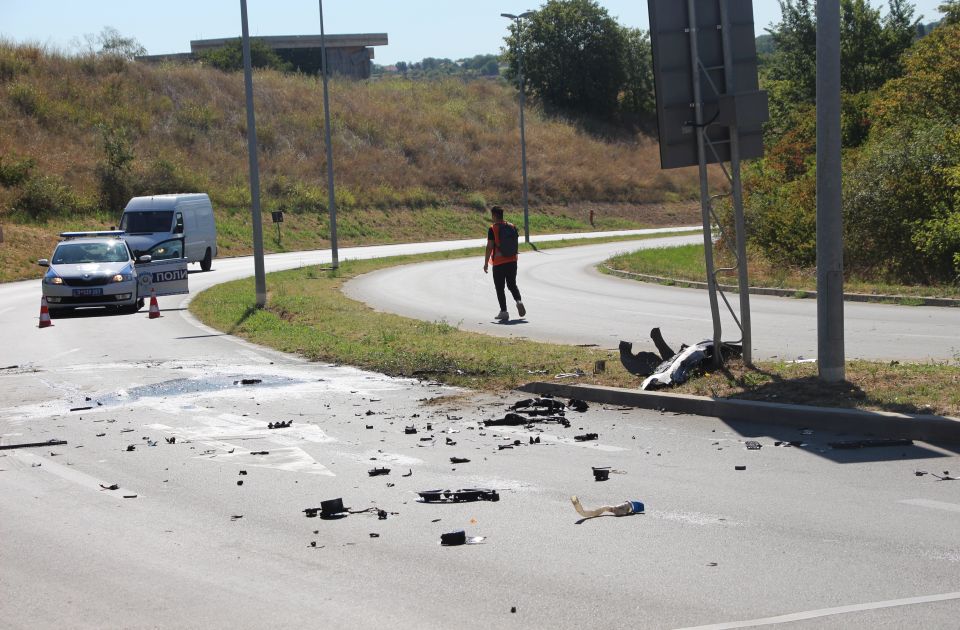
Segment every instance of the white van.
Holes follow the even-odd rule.
[[[136,257],[147,254],[156,259],[163,259],[162,252],[167,246],[166,241],[183,239],[184,258],[189,262],[198,262],[204,271],[211,270],[212,260],[217,254],[215,219],[209,196],[203,193],[157,195],[132,198],[124,209],[119,228],[124,231],[123,238],[128,244]]]

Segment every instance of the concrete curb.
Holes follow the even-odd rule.
[[[774,424],[840,432],[852,432],[932,442],[960,443],[960,418],[931,415],[918,415],[742,400],[656,392],[601,386],[543,382],[532,382],[517,389],[539,395],[548,394],[556,397],[581,399],[590,402],[611,404],[705,416],[735,421]]]
[[[851,293],[844,293],[844,300],[852,302],[897,303],[904,300],[919,301],[921,306],[931,306],[960,307],[960,299],[946,298],[934,298],[907,296]],[[610,274],[618,277],[679,287],[706,289],[707,283],[637,273],[612,268],[603,263],[601,267]],[[791,297],[800,299],[811,298],[816,298],[817,292],[793,289],[783,289],[767,287],[749,287],[749,294],[768,295],[782,297]],[[738,286],[721,284],[717,286],[724,291],[737,292]]]

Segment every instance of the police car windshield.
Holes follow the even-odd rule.
[[[74,243],[62,243],[56,248],[52,263],[57,264],[111,263],[120,262],[128,262],[129,254],[124,242],[115,240],[100,242]]]
[[[137,211],[137,212],[125,212],[121,218],[120,229],[128,233],[141,233],[168,232],[171,230],[173,215],[173,211]]]

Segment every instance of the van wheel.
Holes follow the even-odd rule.
[[[204,258],[200,262],[201,269],[206,272],[211,270],[212,266],[212,251],[208,248],[205,253]]]

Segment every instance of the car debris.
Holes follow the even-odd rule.
[[[611,471],[610,467],[592,467],[592,470],[595,481],[605,481],[609,479],[609,475]]]
[[[291,427],[293,422],[291,419],[287,421],[280,421],[272,423],[268,423],[268,429],[276,429],[287,428]]]
[[[829,446],[835,449],[845,450],[878,447],[903,446],[910,446],[914,444],[913,440],[909,439],[866,439],[859,440],[832,442],[828,443]]]
[[[137,445],[131,444],[126,447],[126,451],[129,452],[135,451]]]
[[[513,412],[508,412],[503,418],[483,421],[483,426],[522,426],[531,425],[537,423],[552,423],[559,424],[569,429],[570,421],[563,416],[529,417]]]
[[[249,454],[254,455],[269,455],[270,452],[268,451],[253,451]]]
[[[589,405],[585,401],[578,399],[570,399],[567,406],[571,409],[578,412],[582,413],[588,411]]]
[[[383,467],[385,468],[376,468],[368,470],[368,475],[372,477],[373,476],[389,475],[391,469]]]
[[[467,537],[464,530],[459,530],[442,534],[440,542],[441,546],[458,546],[468,544],[479,544],[486,538],[481,536]]]
[[[747,450],[759,450],[763,447],[759,442],[751,440],[747,440],[745,444]]]
[[[468,463],[472,460],[466,458],[456,457],[450,457],[450,463],[455,464]]]
[[[90,410],[93,408],[90,406],[83,406],[85,407],[80,407],[70,408],[69,411],[73,412],[77,411],[81,411]]]
[[[68,444],[68,442],[63,440],[52,439],[45,442],[24,443],[16,444],[0,445],[0,450],[8,450],[24,448],[41,447],[48,447]]]
[[[531,436],[529,439],[529,444],[540,444],[541,440],[540,436],[535,437],[535,438]]]
[[[165,438],[165,440],[167,444],[175,444],[176,442],[176,437],[174,436],[172,436],[168,438]]]
[[[244,379],[237,380],[233,382],[233,385],[243,385],[241,386],[253,385],[262,383],[262,379],[252,378],[242,378]]]
[[[241,515],[231,515],[231,521],[235,521],[243,518],[243,517],[242,513]]]
[[[408,435],[415,434],[417,434],[417,428],[414,426],[406,426],[404,430],[404,433]]]
[[[914,472],[916,476],[921,476],[930,475],[936,478],[940,481],[958,480],[958,478],[950,476],[949,471],[943,471],[943,475],[938,475],[938,474],[925,471],[918,471]]]
[[[589,441],[593,441],[598,440],[598,433],[585,433],[587,434],[578,435],[574,436],[574,440],[580,442]]]
[[[486,489],[460,489],[455,491],[447,490],[430,490],[418,492],[419,497],[418,502],[427,503],[456,503],[482,501],[487,501],[496,502],[500,500],[499,494],[496,490]]]
[[[412,469],[408,469],[408,473],[400,475],[403,477],[408,477],[412,476]]]
[[[369,535],[370,538],[379,538],[380,536],[380,534],[371,532]]]
[[[738,471],[745,471],[747,467],[744,465],[735,465],[735,470]]]
[[[558,413],[566,409],[566,405],[562,402],[549,397],[542,397],[534,399],[525,399],[516,402],[509,408],[513,410],[522,410],[534,408],[547,409],[553,412]]]
[[[635,500],[628,500],[616,505],[604,505],[592,510],[583,508],[577,495],[571,496],[571,501],[578,514],[584,518],[593,518],[609,513],[615,516],[626,516],[636,514],[645,513],[645,508],[643,502]]]
[[[445,440],[445,444],[447,445],[454,446],[458,443],[449,437],[448,436]]]
[[[102,490],[109,490],[111,491],[120,489],[118,484],[103,485],[105,484],[99,484]]]

